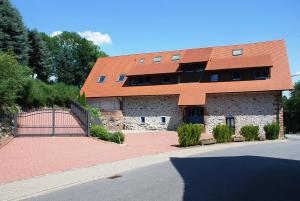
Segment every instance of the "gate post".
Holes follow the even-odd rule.
[[[86,126],[87,124],[86,132],[88,133],[86,133],[89,138],[90,134],[90,115],[86,110],[87,119],[87,123]]]
[[[53,106],[52,111],[52,136],[56,135],[55,134],[55,110]]]

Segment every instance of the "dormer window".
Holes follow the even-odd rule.
[[[153,62],[157,63],[161,61],[162,57],[160,56],[155,57],[153,58]]]
[[[143,59],[142,57],[139,61],[139,63],[144,63],[145,61],[144,57]]]
[[[181,55],[179,54],[177,55],[173,55],[171,59],[173,61],[177,61],[181,59]]]
[[[243,49],[233,49],[232,52],[232,56],[239,56],[243,54]]]
[[[97,83],[104,83],[106,76],[102,75],[101,75],[97,81]]]
[[[125,76],[126,75],[123,74],[119,75],[118,80],[118,82],[123,82],[125,80]]]

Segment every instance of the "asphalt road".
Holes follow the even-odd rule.
[[[126,172],[119,175],[121,177],[103,179],[83,184],[30,199],[28,200],[55,201],[84,201],[93,200],[114,201],[118,200],[139,201],[175,201],[179,200],[228,201],[278,201],[300,201],[300,140],[293,140],[289,142],[276,144],[254,145],[223,150],[194,156],[187,158],[172,158],[170,161]]]

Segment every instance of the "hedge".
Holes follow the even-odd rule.
[[[259,128],[258,126],[250,125],[246,125],[241,128],[240,133],[244,137],[246,141],[257,140],[259,139]]]
[[[200,136],[204,129],[204,125],[202,124],[183,124],[177,128],[179,145],[182,147],[185,147],[199,144]]]
[[[231,141],[231,137],[232,133],[230,128],[227,126],[223,124],[221,124],[217,125],[217,126],[213,128],[213,135],[217,142],[220,143],[230,142]]]
[[[273,123],[275,122],[267,124],[264,126],[265,136],[266,134],[266,139],[271,140],[278,139],[280,129],[280,125],[277,123]]]

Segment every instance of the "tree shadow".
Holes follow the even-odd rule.
[[[183,200],[224,201],[269,201],[267,200],[274,201],[280,200],[289,201],[300,200],[300,162],[295,160],[281,159],[264,157],[248,156],[241,156],[239,157],[219,157],[171,158],[171,162],[184,180],[185,186]]]

